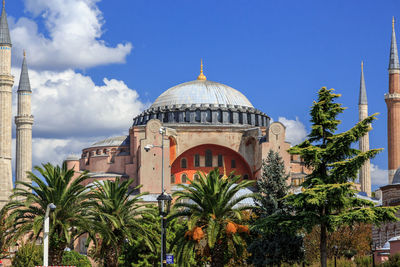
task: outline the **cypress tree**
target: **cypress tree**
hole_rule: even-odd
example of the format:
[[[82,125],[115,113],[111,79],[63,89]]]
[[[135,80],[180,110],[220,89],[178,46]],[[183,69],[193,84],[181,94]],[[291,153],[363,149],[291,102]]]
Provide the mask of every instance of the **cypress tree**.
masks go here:
[[[304,190],[298,194],[293,194],[286,197],[287,203],[291,205],[295,212],[289,215],[285,214],[275,214],[264,219],[264,226],[270,227],[278,225],[282,225],[295,229],[304,229],[310,232],[314,226],[320,227],[320,266],[327,267],[327,233],[334,231],[340,225],[352,225],[356,223],[370,223],[379,224],[383,222],[396,221],[395,215],[398,207],[376,207],[372,201],[361,199],[356,197],[357,192],[353,182],[357,177],[357,172],[366,160],[374,157],[382,149],[373,149],[363,152],[351,146],[371,129],[370,125],[372,121],[376,119],[376,113],[359,122],[350,129],[342,133],[336,133],[338,125],[342,122],[336,117],[344,111],[341,104],[334,102],[341,95],[333,93],[333,89],[322,87],[318,93],[318,101],[314,101],[310,113],[311,117],[312,129],[306,140],[300,144],[291,148],[289,153],[300,155],[307,166],[313,170],[302,185]]]
[[[303,258],[302,237],[297,235],[295,231],[287,231],[287,229],[280,227],[274,227],[271,231],[267,231],[262,227],[253,229],[252,234],[252,239],[249,245],[248,250],[251,254],[248,261],[256,266],[279,265],[283,262],[288,263],[295,263]],[[288,215],[292,210],[284,198],[288,193],[290,186],[286,183],[289,177],[286,173],[284,163],[278,152],[270,150],[267,157],[263,162],[262,167],[262,177],[257,182],[257,188],[260,196],[255,199],[255,203],[257,207],[255,211],[260,222],[262,219],[275,214],[284,214]]]

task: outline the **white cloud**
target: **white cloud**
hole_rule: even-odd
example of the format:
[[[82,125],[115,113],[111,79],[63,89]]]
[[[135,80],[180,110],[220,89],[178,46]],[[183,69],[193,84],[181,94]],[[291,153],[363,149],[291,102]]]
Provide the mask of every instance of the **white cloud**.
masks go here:
[[[286,129],[286,141],[290,142],[292,146],[296,145],[305,140],[307,133],[305,126],[296,116],[296,120],[291,120],[284,117],[280,117],[279,116],[278,121],[285,125]]]
[[[371,165],[371,170],[370,168],[371,174],[371,183],[374,185],[380,185],[378,186],[387,185],[388,183],[388,171],[384,169],[380,169],[378,165],[372,164]]]
[[[32,18],[21,17],[15,23],[10,19],[11,36],[14,48],[14,54],[18,57],[22,57],[22,49],[26,48],[29,58],[30,66],[43,69],[53,69],[84,68],[113,63],[124,63],[132,48],[131,43],[120,43],[113,47],[107,45],[105,41],[100,39],[103,33],[102,28],[104,21],[101,12],[95,4],[100,0],[25,0],[25,10],[32,15]],[[44,31],[40,29],[36,21],[42,22],[45,28]]]
[[[49,162],[53,164],[61,165],[63,161],[67,156],[71,154],[75,154],[79,155],[82,149],[89,146],[95,140],[89,139],[80,138],[62,139],[55,139],[33,138],[33,166],[40,165]]]
[[[104,78],[102,85],[96,85],[90,77],[77,73],[72,70],[68,70],[60,72],[42,71],[40,72],[31,70],[29,72],[32,90],[32,113],[35,118],[33,129],[34,137],[55,138],[63,138],[89,136],[102,136],[127,134],[128,130],[132,123],[132,119],[146,106],[138,99],[138,93],[130,88],[122,81]],[[19,77],[17,69],[13,69],[16,78]],[[16,98],[14,98],[14,109],[15,111]],[[19,84],[17,80],[14,84]]]

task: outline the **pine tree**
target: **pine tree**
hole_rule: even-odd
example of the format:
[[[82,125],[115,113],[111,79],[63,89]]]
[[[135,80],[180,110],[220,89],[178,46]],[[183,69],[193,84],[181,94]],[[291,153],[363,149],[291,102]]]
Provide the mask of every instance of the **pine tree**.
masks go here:
[[[279,265],[283,262],[290,263],[295,263],[303,258],[303,251],[302,247],[303,243],[302,238],[293,231],[289,231],[281,227],[275,227],[270,231],[264,231],[263,227],[256,228],[252,230],[252,240],[247,250],[251,253],[248,261],[256,266]],[[262,177],[257,182],[257,188],[259,192],[259,197],[254,200],[257,207],[255,211],[260,221],[265,218],[274,214],[289,214],[292,210],[287,204],[284,198],[288,193],[290,187],[287,182],[289,176],[285,173],[285,168],[283,160],[277,152],[270,150],[267,157],[263,162],[262,169]]]
[[[310,231],[316,226],[320,227],[320,262],[322,267],[327,267],[327,232],[333,232],[340,225],[352,225],[356,223],[370,223],[379,224],[383,222],[396,221],[395,215],[398,207],[376,207],[372,201],[357,198],[353,181],[357,178],[357,172],[366,160],[374,157],[382,149],[374,149],[364,152],[351,147],[356,142],[371,129],[370,124],[375,119],[376,113],[359,122],[349,130],[342,133],[335,133],[341,121],[336,118],[345,110],[340,104],[334,101],[341,95],[333,93],[333,89],[323,87],[319,90],[318,101],[314,102],[310,113],[311,117],[312,129],[306,140],[300,144],[291,148],[289,153],[300,155],[307,166],[313,170],[302,185],[305,190],[298,194],[292,194],[286,198],[288,203],[293,206],[295,212],[289,216],[276,214],[268,217],[264,221],[265,225],[273,226],[282,225],[296,229],[303,229]]]

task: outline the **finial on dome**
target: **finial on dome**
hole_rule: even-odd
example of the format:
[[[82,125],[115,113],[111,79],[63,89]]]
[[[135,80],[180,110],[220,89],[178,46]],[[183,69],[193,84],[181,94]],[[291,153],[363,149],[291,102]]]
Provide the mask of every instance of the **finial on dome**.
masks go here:
[[[23,52],[23,56],[25,59],[26,55],[26,52],[24,48]]]
[[[203,63],[201,58],[201,68],[199,76],[198,75],[197,80],[206,80],[206,77],[203,73]]]
[[[3,0],[2,3],[3,9],[5,6],[5,0]]]
[[[363,73],[363,61],[361,61],[361,70]]]

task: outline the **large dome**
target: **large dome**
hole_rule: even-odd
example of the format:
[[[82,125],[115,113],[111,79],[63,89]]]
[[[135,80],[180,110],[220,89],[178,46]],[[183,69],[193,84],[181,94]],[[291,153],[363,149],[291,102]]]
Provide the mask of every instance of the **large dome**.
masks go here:
[[[184,105],[190,106],[193,105],[214,105],[218,106],[220,105],[227,106],[229,105],[243,107],[253,107],[249,100],[239,91],[229,86],[216,82],[205,80],[193,80],[195,81],[186,82],[175,86],[167,90],[159,96],[151,106],[150,108],[179,106]]]
[[[244,95],[237,90],[233,88],[223,84],[207,80],[203,73],[202,64],[200,74],[196,80],[180,84],[170,88],[160,95],[151,106],[133,119],[133,125],[145,125],[150,119],[159,119],[163,124],[196,125],[232,125],[244,127],[264,126],[268,127],[270,119],[267,115],[256,109]]]

